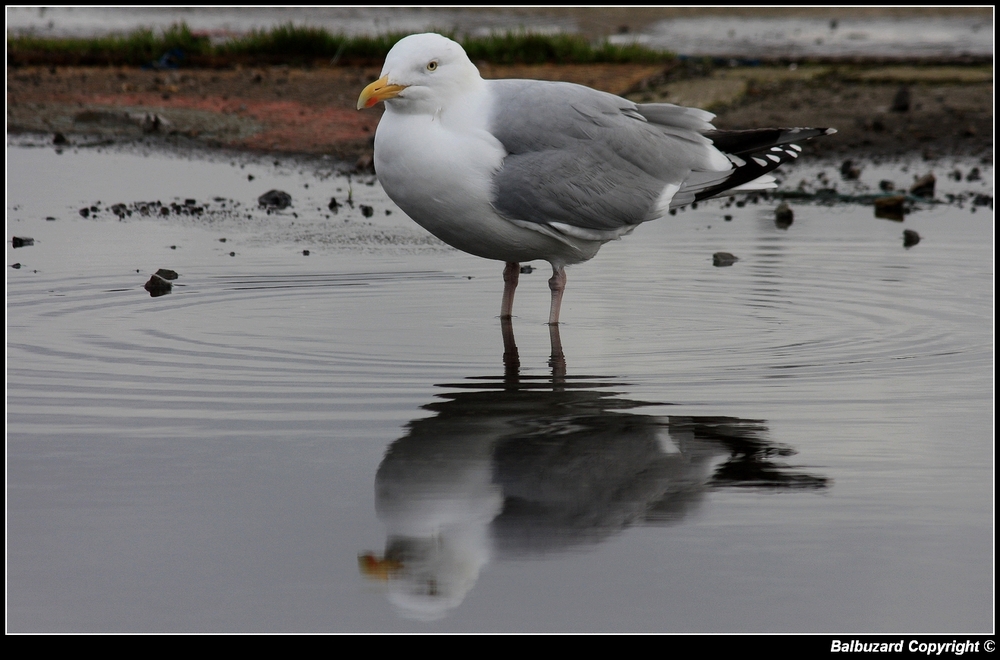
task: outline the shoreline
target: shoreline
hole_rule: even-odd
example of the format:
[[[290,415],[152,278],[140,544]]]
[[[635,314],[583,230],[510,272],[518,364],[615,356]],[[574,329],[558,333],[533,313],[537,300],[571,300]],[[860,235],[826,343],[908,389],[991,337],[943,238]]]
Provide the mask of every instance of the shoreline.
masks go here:
[[[132,67],[31,67],[7,67],[8,135],[21,133],[50,134],[54,141],[104,140],[123,144],[143,138],[163,139],[174,143],[293,155],[327,155],[343,162],[362,162],[369,155],[381,108],[357,112],[355,105],[358,92],[379,74],[378,67],[299,68],[284,66],[202,69],[146,70]],[[838,137],[808,144],[814,155],[854,154],[879,158],[919,152],[927,159],[959,155],[993,161],[993,72],[991,66],[932,66],[840,64],[716,67],[691,62],[667,64],[479,65],[485,78],[530,78],[574,82],[624,96],[636,102],[667,102],[713,110],[718,128],[737,129],[767,126],[830,126],[838,129]],[[909,97],[908,109],[892,108],[901,93]]]

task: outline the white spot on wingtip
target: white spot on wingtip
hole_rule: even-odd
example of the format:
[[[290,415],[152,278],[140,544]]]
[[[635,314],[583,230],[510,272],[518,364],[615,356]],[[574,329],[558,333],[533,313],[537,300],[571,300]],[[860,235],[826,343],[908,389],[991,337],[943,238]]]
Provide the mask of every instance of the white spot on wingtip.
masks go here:
[[[789,148],[796,150],[794,151],[800,152],[802,151],[802,147],[796,144],[792,144],[788,146],[791,147]]]
[[[766,154],[766,157],[776,163],[780,163],[781,159],[779,157],[772,154]]]
[[[767,162],[764,160],[756,157],[752,157],[752,160],[759,166],[763,167],[767,165]]]

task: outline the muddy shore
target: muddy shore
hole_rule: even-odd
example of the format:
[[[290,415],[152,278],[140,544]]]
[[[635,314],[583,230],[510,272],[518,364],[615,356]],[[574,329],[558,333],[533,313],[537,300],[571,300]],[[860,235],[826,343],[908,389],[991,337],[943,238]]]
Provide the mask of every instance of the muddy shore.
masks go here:
[[[69,143],[126,142],[143,139],[291,154],[325,154],[352,164],[370,153],[381,108],[360,112],[354,108],[359,91],[379,74],[375,67],[185,69],[164,71],[104,67],[22,67],[7,69],[7,133],[44,133]],[[970,156],[993,162],[993,67],[832,64],[795,67],[777,66],[704,68],[680,63],[668,65],[480,65],[485,78],[530,78],[572,81],[628,97],[639,102],[669,102],[706,108],[717,113],[716,126],[731,129],[771,126],[832,126],[839,134],[808,146],[813,153],[835,155],[849,153],[875,158],[918,152],[928,159],[955,155]]]

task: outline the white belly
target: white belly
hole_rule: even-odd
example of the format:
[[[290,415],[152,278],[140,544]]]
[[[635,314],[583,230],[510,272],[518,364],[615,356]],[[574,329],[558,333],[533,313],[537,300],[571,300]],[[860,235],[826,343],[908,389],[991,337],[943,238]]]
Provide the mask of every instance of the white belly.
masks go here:
[[[388,108],[376,132],[374,161],[378,178],[389,197],[412,219],[447,244],[476,256],[510,262],[530,261],[540,259],[564,265],[587,260],[595,254],[602,243],[568,238],[557,238],[536,230],[519,226],[497,214],[492,205],[492,177],[501,167],[506,153],[501,144],[485,130],[464,131],[460,134],[443,127],[438,117],[427,115],[393,113]]]

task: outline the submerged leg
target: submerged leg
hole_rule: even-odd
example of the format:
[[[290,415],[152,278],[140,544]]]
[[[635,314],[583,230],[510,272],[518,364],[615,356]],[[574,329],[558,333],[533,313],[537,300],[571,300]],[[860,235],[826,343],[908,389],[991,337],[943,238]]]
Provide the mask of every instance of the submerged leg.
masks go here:
[[[548,324],[553,325],[558,324],[562,298],[567,279],[564,266],[557,266],[553,264],[553,275],[548,281],[551,292],[551,301],[550,314]]]
[[[520,265],[516,262],[507,262],[503,271],[504,289],[502,301],[500,319],[510,319],[512,316],[512,308],[515,290],[517,285],[520,271]]]
[[[516,384],[518,380],[520,364],[518,350],[516,344],[512,327],[512,322],[509,317],[501,318],[502,337],[504,349],[503,358],[505,383],[512,383]]]
[[[550,343],[551,350],[550,354],[549,365],[552,370],[553,385],[565,383],[566,371],[567,370],[565,357],[562,346],[558,323],[549,325]]]

